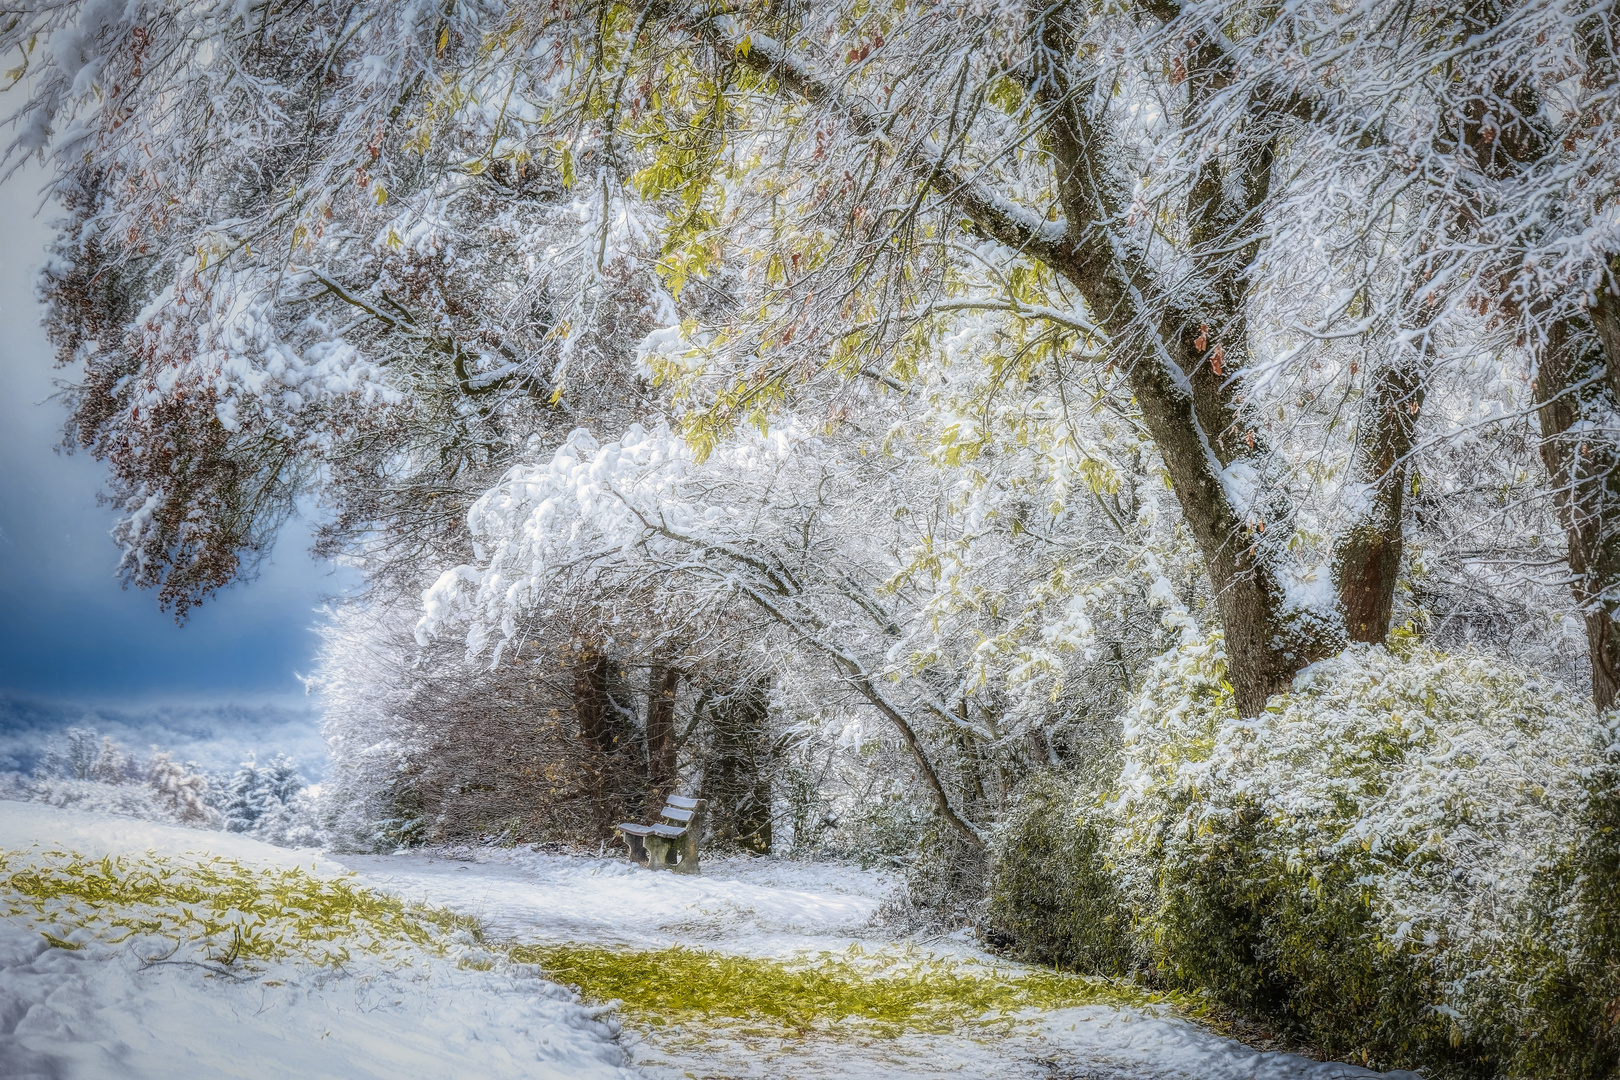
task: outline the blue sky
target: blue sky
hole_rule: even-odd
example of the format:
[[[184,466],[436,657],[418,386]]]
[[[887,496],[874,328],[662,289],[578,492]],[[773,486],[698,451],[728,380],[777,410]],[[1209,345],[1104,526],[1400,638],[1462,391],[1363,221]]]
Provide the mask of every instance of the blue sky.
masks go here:
[[[130,705],[178,702],[278,703],[306,710],[296,673],[311,670],[320,596],[337,590],[340,580],[309,558],[307,533],[295,524],[285,533],[257,581],[224,592],[179,628],[147,592],[123,589],[114,574],[118,553],[107,536],[113,514],[96,503],[103,470],[86,455],[64,455],[55,450],[64,415],[61,405],[47,400],[54,392],[51,351],[41,328],[34,286],[56,208],[39,213],[42,172],[28,167],[0,186],[0,697]],[[0,732],[7,727],[4,708],[0,706]]]

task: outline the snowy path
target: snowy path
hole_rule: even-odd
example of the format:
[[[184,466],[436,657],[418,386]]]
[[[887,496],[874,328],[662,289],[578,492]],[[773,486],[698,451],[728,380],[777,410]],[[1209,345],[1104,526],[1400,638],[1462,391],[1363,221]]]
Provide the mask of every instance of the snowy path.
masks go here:
[[[496,934],[526,942],[593,943],[651,948],[682,944],[750,956],[771,957],[883,944],[869,924],[893,878],[847,866],[745,858],[705,861],[701,878],[649,873],[620,860],[483,849],[349,857],[344,861],[379,887],[477,916]],[[1337,1080],[1381,1075],[1348,1065],[1319,1063],[1288,1054],[1258,1052],[1181,1020],[1100,1005],[1049,1013],[1013,1036],[980,1041],[967,1035],[915,1035],[898,1038],[748,1038],[712,1028],[639,1031],[627,1024],[624,1039],[639,1067],[658,1079],[750,1077],[808,1080],[839,1077],[887,1080],[975,1077],[1101,1080]],[[933,953],[993,960],[962,939],[928,943]]]
[[[315,974],[288,961],[240,985],[193,967],[142,965],[133,945],[113,946],[81,934],[77,951],[49,947],[37,927],[0,906],[0,1076],[68,1078],[501,1077],[725,1080],[729,1078],[919,1080],[953,1077],[1059,1080],[1329,1080],[1377,1076],[1365,1070],[1248,1049],[1179,1019],[1099,1005],[1032,1015],[1007,1035],[935,1034],[882,1038],[846,1031],[788,1038],[716,1024],[643,1029],[627,1021],[615,1042],[613,1026],[548,982],[423,958],[402,971],[356,962],[341,975]],[[869,923],[892,879],[846,866],[762,860],[710,860],[701,878],[647,873],[622,861],[484,849],[335,858],[274,848],[244,838],[26,804],[0,802],[0,849],[59,848],[83,855],[202,852],[269,867],[298,865],[324,875],[353,869],[368,886],[478,917],[493,937],[537,944],[600,944],[650,948],[678,945],[770,958],[885,943]],[[960,958],[984,956],[963,939],[928,944],[934,953]]]

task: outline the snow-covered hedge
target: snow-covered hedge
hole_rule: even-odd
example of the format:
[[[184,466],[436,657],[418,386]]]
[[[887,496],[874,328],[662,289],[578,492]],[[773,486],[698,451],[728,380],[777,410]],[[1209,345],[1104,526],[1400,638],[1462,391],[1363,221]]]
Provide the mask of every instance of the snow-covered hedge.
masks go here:
[[[1001,837],[993,916],[1028,954],[1107,974],[1127,965],[1261,1014],[1338,1053],[1364,1051],[1377,1063],[1423,1068],[1434,1075],[1599,1076],[1613,1068],[1614,931],[1611,894],[1616,883],[1614,729],[1563,689],[1473,652],[1446,655],[1421,646],[1355,647],[1309,668],[1256,719],[1238,719],[1218,638],[1169,653],[1155,665],[1126,719],[1118,773],[1096,782],[1031,790]],[[1061,895],[1059,919],[1020,923],[1018,912]]]

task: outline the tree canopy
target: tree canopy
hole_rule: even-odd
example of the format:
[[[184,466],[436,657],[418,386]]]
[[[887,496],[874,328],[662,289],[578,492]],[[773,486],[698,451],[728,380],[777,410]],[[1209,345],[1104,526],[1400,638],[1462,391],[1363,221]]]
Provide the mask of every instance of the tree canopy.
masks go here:
[[[1578,0],[1032,3],[323,3],[62,3],[0,16],[0,46],[18,56],[10,161],[43,154],[66,215],[42,288],[71,406],[67,440],[107,462],[125,575],[180,614],[246,574],[300,506],[318,515],[320,551],[361,565],[397,650],[399,611],[415,611],[417,649],[451,637],[494,668],[536,655],[625,658],[652,680],[687,672],[690,701],[773,679],[777,710],[882,718],[908,754],[935,809],[973,846],[1018,771],[1063,756],[1117,716],[1148,661],[1172,644],[1220,631],[1239,716],[1254,716],[1309,663],[1397,631],[1513,652],[1563,672],[1584,648],[1596,705],[1610,707],[1620,686],[1620,483],[1614,478],[1620,377],[1620,109],[1613,6]],[[559,695],[624,704],[589,678]]]

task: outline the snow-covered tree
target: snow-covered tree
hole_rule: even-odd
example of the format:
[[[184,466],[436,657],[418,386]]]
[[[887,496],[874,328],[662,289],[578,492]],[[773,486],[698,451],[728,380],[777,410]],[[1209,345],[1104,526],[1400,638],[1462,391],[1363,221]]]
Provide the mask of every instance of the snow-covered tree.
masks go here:
[[[115,464],[129,573],[182,608],[236,575],[312,482],[332,501],[331,540],[418,559],[431,539],[453,547],[460,510],[538,427],[559,433],[597,408],[590,392],[636,397],[633,371],[593,379],[587,356],[622,364],[624,342],[657,327],[644,369],[675,393],[684,433],[703,449],[743,420],[767,423],[814,370],[907,384],[948,318],[967,310],[1000,311],[1041,354],[1102,366],[1105,388],[1150,438],[1210,580],[1244,710],[1253,712],[1303,664],[1343,640],[1383,637],[1401,564],[1404,495],[1431,367],[1454,354],[1441,342],[1471,305],[1520,304],[1499,253],[1531,242],[1518,262],[1595,298],[1607,258],[1600,178],[1613,173],[1606,16],[1542,0],[1399,19],[1368,7],[1148,4],[1128,9],[845,9],[841,4],[720,15],[649,5],[378,11],[268,7],[252,25],[238,8],[38,8],[7,32],[20,43],[56,33],[63,47],[32,55],[17,152],[57,147],[74,216],[47,286],[64,360],[88,362],[74,421],[78,439]],[[1361,399],[1361,422],[1327,419],[1327,401]],[[1530,154],[1532,122],[1545,125],[1559,150]],[[1537,327],[1585,310],[1558,298]],[[1533,207],[1560,201],[1556,227]]]
[[[272,798],[279,804],[286,805],[306,786],[296,761],[284,754],[277,753],[263,772],[263,787],[268,797]]]
[[[224,808],[225,826],[229,831],[260,833],[273,817],[282,815],[306,786],[295,761],[284,754],[277,753],[268,765],[261,766],[253,755],[242,763],[226,784],[226,796]]]
[[[255,759],[251,757],[239,766],[226,785],[227,799],[224,810],[227,830],[235,832],[249,832],[267,810],[263,778]]]
[[[103,756],[105,747],[98,743],[98,733],[91,729],[71,726],[63,733],[61,741],[54,739],[49,742],[37,770],[40,775],[82,780],[92,779],[98,762]]]
[[[192,764],[175,762],[168,751],[152,754],[147,766],[147,781],[177,820],[219,828],[222,822],[220,813],[208,804],[209,782],[207,776]]]
[[[1253,716],[1307,664],[1392,626],[1558,658],[1582,619],[1598,704],[1612,701],[1611,431],[1608,383],[1616,165],[1612,13],[1566,0],[1466,4],[1152,3],[1126,6],[780,5],[719,9],[612,3],[419,6],[29,6],[0,35],[27,57],[14,154],[47,153],[69,216],[43,286],[62,362],[77,366],[70,437],[110,463],[126,574],[181,611],[245,572],[304,494],[323,504],[322,550],[352,557],[370,576],[384,637],[346,630],[332,662],[367,669],[366,642],[387,641],[385,669],[434,671],[444,698],[471,705],[523,665],[552,665],[556,707],[572,719],[603,798],[668,786],[680,768],[678,717],[768,680],[775,702],[816,703],[798,722],[831,727],[882,718],[936,811],[973,845],[1023,772],[1105,738],[1149,658],[1218,628],[1241,716]],[[400,713],[351,697],[361,774],[411,775],[451,740],[401,688]],[[399,632],[424,585],[426,606],[415,643]]]

